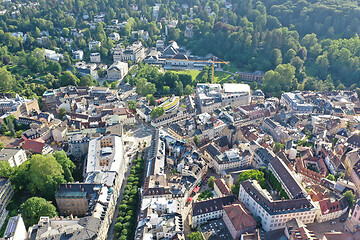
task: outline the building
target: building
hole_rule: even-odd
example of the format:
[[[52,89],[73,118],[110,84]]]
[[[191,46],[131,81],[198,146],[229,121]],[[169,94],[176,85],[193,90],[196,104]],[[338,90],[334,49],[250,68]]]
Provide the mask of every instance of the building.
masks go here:
[[[134,63],[136,63],[145,58],[145,50],[141,42],[139,41],[137,41],[130,46],[126,47],[126,49],[115,50],[113,54],[114,62],[122,61],[124,62],[131,61]]]
[[[307,196],[307,193],[300,183],[296,180],[294,176],[290,170],[282,160],[278,157],[274,157],[271,161],[269,165],[269,169],[280,183],[285,191],[291,200],[292,199],[301,198]]]
[[[306,224],[314,222],[317,213],[317,209],[313,205],[307,198],[302,198],[286,200],[273,200],[267,190],[261,188],[257,181],[253,180],[247,180],[240,183],[239,198],[245,205],[253,215],[261,218],[262,227],[266,231],[270,231],[285,228],[287,221],[293,218],[301,219]]]
[[[223,219],[233,239],[239,239],[242,233],[256,232],[255,231],[255,229],[257,224],[250,212],[245,206],[244,204],[240,203],[238,204],[234,204],[226,206],[223,207]]]
[[[53,61],[58,62],[62,59],[63,59],[63,54],[59,54],[54,51],[55,50],[44,49],[44,51],[45,59]]]
[[[73,51],[74,57],[74,59],[79,60],[81,60],[82,61],[84,56],[84,52],[81,50],[75,50],[77,51]]]
[[[96,52],[94,53],[90,53],[90,62],[95,63],[100,63],[101,61],[101,57],[100,53]]]
[[[7,178],[0,177],[0,225],[2,226],[5,220],[8,213],[7,214],[6,208],[14,194],[14,192],[9,179]]]
[[[78,133],[80,134],[75,134],[68,137],[69,151],[72,156],[76,158],[80,158],[80,159],[87,155],[88,151],[89,144],[90,138],[85,134],[86,135],[82,134]]]
[[[240,149],[236,149],[236,148],[228,150],[223,153],[221,153],[221,152],[215,144],[211,143],[205,148],[204,155],[213,162],[212,163],[212,164],[217,173],[220,174],[224,171],[226,170],[238,168],[242,168],[246,167],[251,166],[252,157],[249,151],[248,150],[242,151]]]
[[[92,51],[98,50],[101,46],[101,42],[99,41],[90,41],[89,44],[89,50]]]
[[[313,112],[313,105],[309,103],[306,102],[304,97],[302,96],[300,92],[290,92],[286,93],[283,93],[280,100],[281,104],[285,105],[289,111],[294,113],[295,114],[309,114]]]
[[[221,197],[219,198],[215,198],[208,200],[197,202],[193,204],[192,213],[192,227],[197,227],[197,226],[207,222],[209,220],[210,220],[222,217],[223,211],[223,207],[229,205],[236,203],[239,203],[237,199],[234,195],[230,195],[230,196]]]
[[[17,94],[15,98],[9,98],[5,97],[0,99],[0,116],[9,113],[15,116],[16,118],[20,116],[28,116],[30,112],[37,111],[35,112],[40,112],[40,108],[39,107],[38,102],[35,98],[33,99],[26,99],[18,95]]]
[[[318,212],[317,219],[318,222],[323,222],[332,220],[338,218],[344,214],[348,209],[349,206],[347,201],[345,197],[343,196],[340,200],[336,200],[334,199],[328,198],[321,200],[317,203],[319,206],[320,211]]]
[[[231,195],[230,189],[228,187],[225,183],[226,182],[222,179],[216,179],[214,182],[214,190],[216,194],[218,197],[222,197],[226,196]]]
[[[79,74],[83,76],[90,75],[95,79],[97,79],[98,78],[98,74],[96,70],[97,65],[93,63],[88,64],[84,62],[77,62],[75,65],[75,69]],[[50,91],[48,91],[43,94],[43,98],[45,95],[45,98],[49,98],[53,97],[53,93]]]
[[[109,135],[110,136],[106,136],[90,140],[89,145],[88,155],[86,163],[85,174],[86,175],[93,172],[100,171],[114,171],[123,176],[125,169],[123,158],[123,146],[121,137]]]
[[[242,81],[252,83],[250,82],[255,82],[259,85],[261,85],[263,77],[264,77],[265,73],[262,71],[255,71],[254,73],[246,72],[238,72],[237,74],[241,77]]]
[[[33,226],[29,228],[29,235],[28,239],[40,239],[44,240],[59,239],[79,239],[84,240],[105,239],[101,238],[100,231],[101,219],[96,217],[70,218],[57,218],[51,219],[45,216],[40,218],[38,224]]]
[[[5,148],[0,151],[0,161],[8,162],[11,168],[12,167],[19,166],[27,160],[26,152],[22,149],[9,148]]]
[[[285,143],[286,142],[291,138],[286,129],[281,125],[277,122],[275,121],[271,118],[267,118],[263,121],[262,125],[265,130],[273,137],[274,141],[279,142]]]
[[[118,33],[114,32],[109,35],[109,36],[111,40],[115,41],[115,42],[120,40],[120,35]]]
[[[217,108],[223,107],[228,105],[235,106],[249,105],[251,101],[250,87],[246,84],[236,84],[228,83],[223,85],[223,87],[219,84],[197,84],[196,90],[197,98],[198,104],[199,102],[201,112],[210,112]]]
[[[118,62],[114,62],[107,70],[107,77],[108,79],[117,80],[123,79],[127,74],[128,72],[128,63],[123,62],[119,61]]]
[[[10,218],[7,225],[4,235],[5,240],[23,240],[27,239],[27,232],[22,216],[21,218],[21,214],[18,215]]]
[[[67,216],[71,215],[81,217],[88,216],[92,216],[91,212],[94,211],[95,204],[100,196],[103,186],[100,184],[78,183],[69,183],[67,184],[61,184],[57,190],[55,195],[56,201],[59,211],[62,216]]]
[[[294,218],[286,222],[286,226],[284,232],[286,236],[289,240],[319,240],[312,231],[311,231],[307,229],[305,224],[300,220],[296,219],[298,218]]]

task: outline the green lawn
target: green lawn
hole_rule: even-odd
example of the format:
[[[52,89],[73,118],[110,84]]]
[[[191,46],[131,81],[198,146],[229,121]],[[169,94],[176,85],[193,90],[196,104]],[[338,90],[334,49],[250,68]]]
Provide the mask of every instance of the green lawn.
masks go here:
[[[220,71],[215,71],[215,75],[214,80],[215,83],[222,83],[227,80],[232,76],[232,74]],[[170,70],[168,71],[173,72],[179,74],[188,74],[192,76],[193,81],[197,81],[196,80],[198,76],[201,72],[200,70]]]
[[[227,81],[225,80],[230,80],[230,77],[234,75],[231,74],[226,72],[216,71],[215,70],[214,82],[217,83],[222,83]]]
[[[228,67],[228,71],[234,73],[243,71],[241,69],[235,66],[230,64]]]
[[[193,81],[197,79],[196,78],[200,73],[202,71],[198,70],[170,70],[168,71],[173,72],[179,74],[188,74],[192,76]]]

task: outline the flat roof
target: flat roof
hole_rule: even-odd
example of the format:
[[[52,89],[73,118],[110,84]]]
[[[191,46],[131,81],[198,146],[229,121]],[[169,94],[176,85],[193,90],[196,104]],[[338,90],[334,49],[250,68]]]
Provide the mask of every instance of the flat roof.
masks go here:
[[[247,84],[239,84],[229,83],[225,83],[224,82],[223,87],[224,92],[229,93],[246,92],[250,92],[250,86]]]

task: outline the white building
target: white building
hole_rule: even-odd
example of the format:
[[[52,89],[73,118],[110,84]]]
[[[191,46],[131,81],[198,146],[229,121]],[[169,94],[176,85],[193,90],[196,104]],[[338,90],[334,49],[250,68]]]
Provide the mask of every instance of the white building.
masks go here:
[[[197,95],[197,99],[200,105],[201,112],[210,112],[217,108],[223,107],[228,105],[235,106],[249,105],[251,101],[250,86],[246,84],[241,84],[225,83],[222,88],[220,84],[197,84],[196,91]]]
[[[24,223],[23,219],[21,216],[21,214],[16,215],[18,216],[12,217],[10,218],[7,225],[4,235],[4,238],[7,240],[23,240],[28,239],[27,230]]]
[[[86,160],[85,176],[93,172],[101,171],[103,172],[108,171],[112,172],[112,171],[116,172],[120,175],[123,175],[125,171],[125,166],[123,158],[123,146],[121,137],[109,135],[103,137],[90,140],[89,144],[87,162]]]
[[[208,200],[197,202],[193,204],[192,213],[192,223],[191,223],[193,228],[205,223],[210,220],[215,219],[222,217],[223,211],[223,206],[225,206],[233,204],[237,199],[234,195],[230,195],[230,196],[221,197],[219,198],[215,198]]]
[[[11,167],[19,166],[27,160],[26,152],[22,149],[9,148],[5,148],[0,151],[0,161],[7,161]]]
[[[318,222],[323,222],[332,220],[340,217],[347,211],[349,206],[347,201],[345,197],[343,196],[340,200],[330,199],[331,198],[324,199],[318,202],[314,202],[319,210],[316,218]]]
[[[281,104],[285,105],[288,109],[290,111],[296,114],[308,114],[312,113],[313,109],[313,105],[305,102],[305,100],[301,94],[300,92],[286,92],[288,93],[283,93],[281,97]]]
[[[231,169],[247,167],[251,165],[252,156],[251,156],[250,152],[246,150],[246,151],[242,152],[238,149],[231,149],[223,153],[213,144],[209,144],[206,148],[204,152],[204,154],[207,158],[212,160],[212,163],[217,173],[220,174],[224,171]]]
[[[114,32],[109,35],[109,36],[111,40],[115,41],[119,41],[120,39],[120,35],[118,33]]]
[[[83,60],[84,52],[81,50],[75,50],[77,51],[73,51],[74,57],[75,59],[79,60]]]
[[[115,80],[120,80],[122,79],[127,75],[128,71],[128,63],[122,62],[118,61],[120,62],[114,62],[107,70],[107,75],[108,79]]]
[[[101,57],[100,53],[96,52],[97,53],[91,53],[90,56],[90,62],[95,63],[100,63],[101,61]]]
[[[315,219],[318,209],[314,207],[311,201],[306,198],[293,199],[289,200],[278,200],[274,201],[268,191],[261,188],[257,181],[253,180],[247,180],[240,183],[239,198],[253,215],[261,218],[262,227],[266,231],[271,231],[285,228],[286,222],[294,218],[300,219],[302,221],[306,224],[313,223]]]
[[[113,58],[114,62],[119,61],[125,61],[123,62],[131,61],[134,63],[136,63],[145,58],[145,50],[141,42],[139,41],[138,41],[129,46],[125,48],[127,49],[115,49],[113,53]]]
[[[91,51],[99,49],[101,46],[101,42],[99,41],[90,41],[89,44],[89,50]]]
[[[45,58],[49,60],[59,62],[61,58],[62,60],[63,56],[62,54],[59,54],[52,50],[46,49],[44,49],[45,54]]]

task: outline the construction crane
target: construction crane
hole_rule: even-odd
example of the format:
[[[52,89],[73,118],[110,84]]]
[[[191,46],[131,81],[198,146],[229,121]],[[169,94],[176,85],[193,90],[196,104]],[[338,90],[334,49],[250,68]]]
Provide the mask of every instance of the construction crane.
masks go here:
[[[196,60],[186,59],[188,58],[184,59],[179,59],[165,58],[165,60],[173,60],[177,61],[192,62],[196,62],[211,63],[212,65],[212,76],[211,83],[215,82],[214,81],[215,64],[227,64],[231,63],[228,61],[224,61],[220,60],[221,61],[215,61],[215,57],[214,55],[212,60]]]

